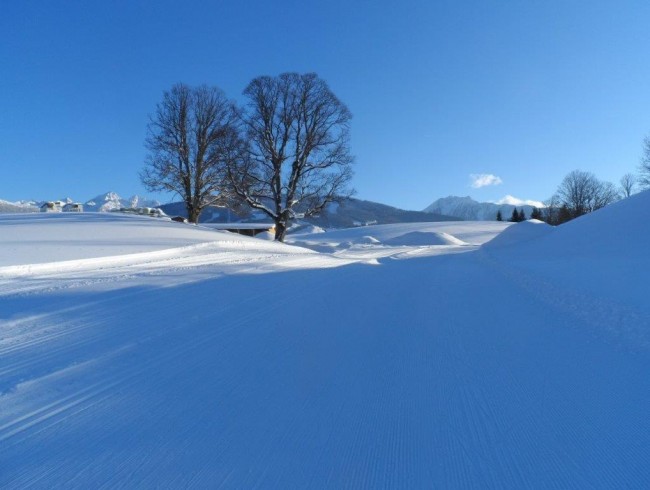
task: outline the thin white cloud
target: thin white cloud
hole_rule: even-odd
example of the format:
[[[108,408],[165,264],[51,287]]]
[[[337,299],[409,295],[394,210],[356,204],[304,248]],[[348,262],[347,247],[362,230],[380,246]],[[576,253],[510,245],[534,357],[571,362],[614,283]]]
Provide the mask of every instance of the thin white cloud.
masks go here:
[[[470,174],[471,183],[471,187],[477,189],[482,187],[502,184],[502,179],[499,177],[492,174]]]

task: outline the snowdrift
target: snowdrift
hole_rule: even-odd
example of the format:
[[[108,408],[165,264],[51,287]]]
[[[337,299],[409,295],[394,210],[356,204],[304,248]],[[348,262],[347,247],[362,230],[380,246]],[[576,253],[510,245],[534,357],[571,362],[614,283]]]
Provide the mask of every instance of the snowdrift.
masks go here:
[[[0,215],[0,267],[113,257],[121,258],[128,255],[174,250],[212,242],[246,243],[261,249],[265,241],[175,222],[167,219],[115,213],[31,213],[26,214]],[[266,249],[280,245],[266,243]]]
[[[390,239],[383,242],[387,245],[406,246],[427,246],[450,245],[454,246],[467,245],[467,243],[447,233],[441,232],[429,232],[413,231]]]
[[[379,240],[372,236],[366,235],[362,236],[364,237],[355,238],[355,239],[348,242],[347,243],[351,245],[357,244],[362,245],[378,245],[382,243]]]
[[[404,244],[414,245],[418,240],[423,245],[456,245],[461,244],[480,245],[490,240],[510,226],[512,223],[500,222],[455,222],[402,223],[389,225],[377,225],[329,231],[317,234],[304,234],[298,233],[287,237],[287,243],[308,243],[312,246],[320,245],[328,249],[334,249],[338,244],[351,243],[357,243],[365,237],[370,236],[382,243],[387,245],[394,239],[393,245]]]
[[[621,312],[618,305],[623,304],[642,310],[650,310],[650,304],[647,300],[647,283],[650,272],[650,223],[648,219],[650,206],[650,191],[645,191],[556,227],[550,227],[540,224],[520,223],[508,229],[483,246],[482,250],[494,258],[505,261],[536,277],[539,289],[549,288],[543,284],[551,284],[558,295],[561,291],[569,297],[580,291],[598,299],[589,305],[584,304],[575,308],[606,308],[620,316],[633,318],[635,312]],[[576,297],[571,300],[579,304],[582,300]],[[516,247],[520,247],[517,253],[510,253]],[[614,323],[620,324],[619,320],[612,319]],[[505,255],[499,251],[509,251]]]
[[[518,246],[526,242],[538,239],[553,231],[553,227],[539,220],[528,220],[514,225],[507,228],[493,239],[482,245],[482,248],[492,250],[504,247]]]
[[[646,259],[650,256],[650,189],[608,206],[593,213],[578,218],[558,227],[556,232],[539,243],[539,251],[543,249],[546,256],[563,257],[633,258]]]

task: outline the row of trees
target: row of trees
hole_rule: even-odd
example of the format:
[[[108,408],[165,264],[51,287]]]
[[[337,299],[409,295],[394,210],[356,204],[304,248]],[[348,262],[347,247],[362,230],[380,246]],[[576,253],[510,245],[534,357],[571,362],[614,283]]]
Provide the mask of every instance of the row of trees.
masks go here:
[[[528,219],[523,208],[519,210],[515,207],[512,212],[511,217],[507,220],[510,222],[520,222],[524,221]],[[543,220],[543,215],[540,209],[534,206],[531,212],[530,219],[534,219]],[[497,210],[496,221],[503,221],[503,216],[501,210]]]
[[[240,108],[219,89],[205,86],[193,87],[178,83],[165,93],[150,120],[145,144],[148,150],[147,160],[140,176],[148,190],[178,193],[184,201],[190,221],[197,222],[205,206],[237,200],[265,213],[275,224],[275,239],[283,242],[290,220],[298,214],[308,216],[317,214],[329,203],[345,199],[354,192],[348,187],[352,174],[353,159],[349,146],[349,124],[352,116],[348,109],[316,74],[285,73],[275,77],[264,76],[253,79],[243,92],[247,104]]]
[[[597,210],[620,199],[619,189],[612,182],[601,181],[592,173],[578,170],[574,170],[565,177],[548,203],[546,215],[547,221],[552,224],[559,224]]]
[[[570,220],[599,209],[620,199],[629,196],[636,190],[637,178],[631,174],[626,174],[621,180],[621,187],[617,188],[613,183],[599,180],[593,173],[578,170],[574,170],[565,176],[555,193],[546,203],[547,207],[542,211],[535,207],[531,213],[530,219],[539,219],[554,225],[561,224]],[[515,208],[509,221],[518,222],[526,219],[524,210],[519,211]],[[502,213],[498,210],[497,221],[503,221]]]

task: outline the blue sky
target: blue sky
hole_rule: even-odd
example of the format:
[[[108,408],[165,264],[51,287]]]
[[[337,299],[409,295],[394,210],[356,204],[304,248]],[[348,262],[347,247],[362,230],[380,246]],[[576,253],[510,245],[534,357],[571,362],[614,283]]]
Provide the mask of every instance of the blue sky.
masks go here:
[[[358,197],[409,209],[422,209],[438,197],[467,194],[479,200],[497,200],[508,194],[524,199],[544,200],[551,195],[565,174],[574,169],[590,170],[603,179],[617,182],[624,173],[637,170],[643,137],[650,134],[650,1],[608,1],[321,1],[70,1],[60,2],[23,0],[3,3],[0,12],[0,198],[8,200],[70,198],[85,200],[109,190],[125,195],[146,193],[137,177],[145,156],[143,144],[147,120],[164,91],[177,82],[217,85],[239,102],[242,90],[254,76],[292,71],[318,73],[352,110],[352,150],[356,157],[354,186]],[[474,188],[470,175],[492,175],[498,184]]]

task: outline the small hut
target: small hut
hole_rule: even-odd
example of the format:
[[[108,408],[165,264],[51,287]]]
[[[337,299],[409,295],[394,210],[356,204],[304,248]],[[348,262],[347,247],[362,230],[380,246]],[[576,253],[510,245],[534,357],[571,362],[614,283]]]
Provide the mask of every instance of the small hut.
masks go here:
[[[63,212],[83,212],[83,205],[80,203],[68,203],[63,206]]]
[[[42,212],[46,212],[50,213],[55,212],[62,212],[62,202],[60,201],[49,201],[44,203],[43,203],[40,208],[41,213]]]

